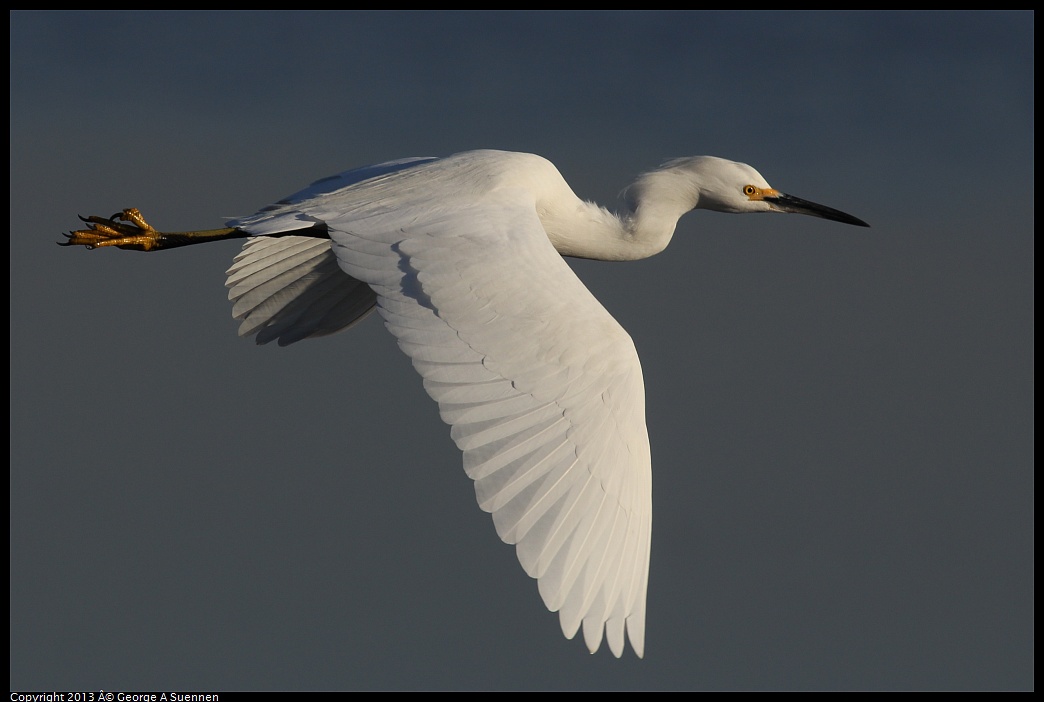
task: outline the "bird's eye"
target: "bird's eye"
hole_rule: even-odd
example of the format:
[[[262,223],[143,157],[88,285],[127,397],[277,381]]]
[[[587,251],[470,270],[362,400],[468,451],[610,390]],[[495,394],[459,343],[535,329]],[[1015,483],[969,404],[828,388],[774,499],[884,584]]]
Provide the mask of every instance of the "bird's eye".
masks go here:
[[[759,192],[758,188],[752,185],[746,185],[743,189],[743,193],[749,197],[751,197],[755,195]]]

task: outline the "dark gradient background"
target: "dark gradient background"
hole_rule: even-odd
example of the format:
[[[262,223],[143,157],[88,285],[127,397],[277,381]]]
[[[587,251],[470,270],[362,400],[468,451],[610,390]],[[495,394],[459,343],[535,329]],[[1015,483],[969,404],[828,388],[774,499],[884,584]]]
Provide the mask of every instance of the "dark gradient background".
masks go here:
[[[1029,689],[1033,688],[1034,17],[1033,13],[121,13],[11,12],[11,59],[11,681],[12,689],[96,690],[579,689]],[[654,527],[645,660],[587,654],[581,640],[568,641],[475,499],[448,433],[410,366],[376,316],[351,332],[286,348],[256,346],[237,337],[222,281],[238,244],[224,243],[155,254],[61,249],[53,243],[84,216],[136,206],[160,229],[212,228],[346,168],[407,156],[444,155],[476,147],[533,151],[553,160],[579,195],[611,205],[633,175],[670,157],[707,153],[752,163],[776,188],[865,218],[871,230],[797,216],[688,215],[665,253],[637,264],[575,263],[575,270],[635,339],[645,370],[654,465]]]

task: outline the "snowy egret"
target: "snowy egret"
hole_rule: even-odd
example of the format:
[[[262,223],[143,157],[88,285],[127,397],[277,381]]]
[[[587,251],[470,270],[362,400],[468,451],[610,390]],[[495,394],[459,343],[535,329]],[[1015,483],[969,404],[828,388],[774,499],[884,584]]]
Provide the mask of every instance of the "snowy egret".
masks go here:
[[[660,253],[669,242],[680,217],[695,207],[727,212],[796,212],[863,227],[866,223],[845,213],[780,193],[749,165],[709,156],[676,159],[638,177],[624,193],[626,207],[619,215],[577,197],[551,162],[531,154],[476,150],[444,158],[405,159],[353,170],[323,180],[251,216],[229,221],[224,229],[170,233],[155,231],[134,208],[108,218],[87,217],[87,228],[67,234],[65,244],[150,251],[229,238],[250,237],[228,272],[227,284],[241,335],[282,345],[346,329],[376,308],[416,368],[461,451],[481,508],[491,513],[500,539],[515,545],[519,559],[551,611],[559,611],[563,633],[572,639],[582,624],[586,645],[593,653],[605,637],[614,656],[623,655],[625,633],[637,655],[642,657],[651,525],[651,471],[642,372],[632,339],[574,275],[561,256],[631,261]]]

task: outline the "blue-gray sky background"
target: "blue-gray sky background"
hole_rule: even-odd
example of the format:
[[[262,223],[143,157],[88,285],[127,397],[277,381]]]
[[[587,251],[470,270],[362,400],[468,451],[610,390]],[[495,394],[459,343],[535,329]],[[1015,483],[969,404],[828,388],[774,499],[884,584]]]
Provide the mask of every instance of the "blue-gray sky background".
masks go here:
[[[127,13],[12,12],[11,19],[11,689],[1028,689],[1033,687],[1033,423],[1034,15],[1030,13]],[[568,641],[483,512],[435,407],[376,316],[348,333],[284,348],[255,346],[237,338],[222,281],[238,245],[225,243],[153,254],[59,249],[53,242],[85,216],[136,206],[160,229],[212,228],[346,168],[405,156],[442,155],[474,147],[532,151],[552,159],[580,195],[608,205],[636,173],[670,157],[707,153],[749,162],[776,188],[865,218],[869,230],[803,217],[689,214],[665,254],[632,264],[577,263],[573,268],[632,335],[644,363],[654,464],[654,527],[645,660],[587,654],[581,640]]]

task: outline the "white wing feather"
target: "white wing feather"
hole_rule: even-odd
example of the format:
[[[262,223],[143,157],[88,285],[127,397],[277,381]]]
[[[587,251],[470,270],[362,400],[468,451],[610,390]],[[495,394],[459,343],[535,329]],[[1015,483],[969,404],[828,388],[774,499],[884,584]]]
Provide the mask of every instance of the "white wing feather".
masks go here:
[[[256,335],[257,343],[262,344],[275,340],[284,346],[306,338],[327,335],[346,329],[367,316],[374,308],[377,298],[368,286],[344,274],[338,265],[328,240],[302,236],[285,236],[280,238],[258,237],[249,240],[228,271],[226,285],[229,289],[229,298],[233,303],[233,318],[242,320],[239,330],[239,336]]]
[[[586,645],[594,653],[604,634],[614,655],[622,655],[625,633],[637,655],[642,656],[651,522],[651,475],[641,367],[630,337],[587,290],[552,246],[539,220],[533,194],[522,188],[492,188],[485,192],[456,193],[450,186],[436,194],[415,185],[423,180],[391,174],[339,192],[322,193],[310,200],[293,199],[231,225],[253,232],[273,233],[275,219],[300,228],[302,222],[325,223],[345,279],[364,282],[376,293],[378,310],[421,376],[460,450],[482,509],[491,512],[499,537],[515,545],[523,569],[537,580],[544,603],[559,614],[563,632],[571,639],[582,624]],[[249,243],[228,280],[234,294],[258,273],[247,272],[263,245]],[[280,267],[296,271],[313,264],[289,259],[302,252],[306,262],[312,249],[291,244],[279,249]]]

